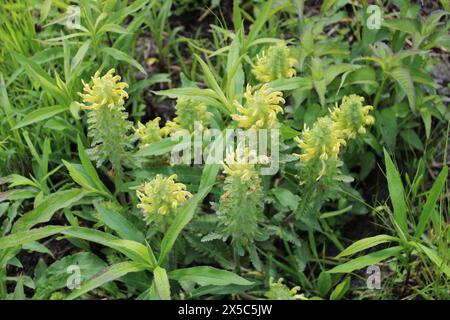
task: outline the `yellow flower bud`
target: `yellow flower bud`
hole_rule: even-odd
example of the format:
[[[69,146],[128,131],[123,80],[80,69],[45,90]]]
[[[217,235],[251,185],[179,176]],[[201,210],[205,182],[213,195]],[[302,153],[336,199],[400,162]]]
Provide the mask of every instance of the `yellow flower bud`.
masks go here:
[[[84,104],[80,104],[81,108],[86,109],[98,109],[104,106],[111,108],[118,107],[122,107],[124,103],[124,99],[128,98],[128,95],[125,90],[129,86],[124,82],[119,82],[121,78],[119,75],[114,76],[115,69],[111,69],[103,76],[101,78],[98,70],[92,78],[93,85],[91,86],[83,81],[84,89],[83,87],[85,93],[78,93],[83,99]]]
[[[275,80],[289,78],[295,76],[296,72],[293,67],[297,62],[288,46],[283,42],[279,42],[279,43],[271,47],[266,51],[263,52],[261,56],[257,57],[257,61],[252,70],[258,80],[265,83]]]
[[[248,86],[244,95],[246,102],[243,106],[237,103],[237,110],[240,114],[232,114],[231,116],[233,120],[237,121],[239,127],[247,129],[253,129],[257,130],[262,128],[273,129],[278,127],[277,114],[279,113],[283,113],[283,109],[279,104],[285,104],[285,101],[282,96],[282,92],[272,90],[269,86],[266,84],[252,94],[250,86]]]

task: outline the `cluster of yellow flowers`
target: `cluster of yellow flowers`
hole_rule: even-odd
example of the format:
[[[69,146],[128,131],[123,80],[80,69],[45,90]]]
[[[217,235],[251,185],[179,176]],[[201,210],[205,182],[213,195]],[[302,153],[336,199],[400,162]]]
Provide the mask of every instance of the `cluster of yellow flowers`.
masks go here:
[[[128,98],[128,94],[125,90],[128,86],[128,84],[124,82],[119,82],[122,78],[118,75],[114,76],[115,69],[110,69],[104,76],[100,77],[100,73],[98,70],[92,78],[93,85],[91,86],[82,80],[84,93],[78,93],[83,99],[84,104],[79,103],[81,108],[89,110],[97,110],[106,105],[108,108],[121,107],[124,103],[124,99]]]
[[[297,62],[291,51],[284,41],[270,47],[268,50],[263,52],[261,56],[257,57],[257,61],[252,70],[258,80],[264,83],[280,79],[295,77],[296,72],[293,67]]]
[[[298,137],[293,138],[304,152],[298,156],[300,160],[305,162],[319,158],[321,160],[328,160],[328,158],[337,158],[340,150],[341,145],[345,145],[345,140],[341,137],[341,133],[335,128],[335,122],[329,117],[322,117],[317,119],[311,130],[305,126],[305,127],[302,133],[302,138]]]
[[[321,164],[320,172],[317,179],[320,179],[325,173],[328,164],[336,165],[341,147],[345,145],[347,140],[351,139],[355,139],[357,134],[362,134],[366,132],[365,126],[373,124],[375,120],[373,116],[369,115],[369,111],[374,107],[367,105],[363,106],[364,98],[356,95],[351,95],[343,98],[341,105],[333,109],[330,116],[321,117],[316,120],[311,129],[305,126],[301,136],[293,138],[304,153],[295,155],[305,164],[314,164],[319,160]]]
[[[199,124],[201,127],[200,129],[207,126],[212,115],[211,113],[207,111],[207,107],[205,103],[195,101],[191,99],[182,98],[178,98],[177,103],[175,107],[176,111],[176,116],[172,121],[176,124],[171,126],[175,128],[177,127],[193,132],[195,128],[194,127],[195,124]]]
[[[137,123],[137,128],[134,129],[136,135],[139,139],[139,147],[142,148],[150,144],[161,140],[164,135],[163,130],[159,127],[160,117],[155,118],[155,119],[148,121],[145,125],[140,122]]]
[[[152,120],[148,121],[145,125],[139,122],[138,121],[138,126],[135,130],[136,135],[140,141],[139,147],[144,147],[163,138],[171,135],[175,132],[182,129],[192,132],[195,130],[194,125],[200,125],[199,129],[203,129],[208,124],[212,115],[209,111],[208,113],[206,104],[189,99],[183,98],[178,98],[176,106],[176,116],[172,121],[168,120],[163,128],[159,127],[160,118],[158,117]]]
[[[283,108],[279,105],[286,103],[282,96],[282,92],[278,91],[273,91],[268,84],[264,84],[261,88],[257,90],[252,94],[250,85],[248,86],[244,95],[246,102],[243,106],[236,102],[238,114],[233,114],[231,118],[237,122],[239,127],[247,129],[253,129],[257,130],[262,128],[269,129],[273,129],[278,127],[277,114],[279,113],[283,113]]]
[[[168,177],[167,178],[160,174],[157,174],[153,179],[135,188],[137,189],[136,193],[140,203],[136,206],[142,210],[144,215],[144,220],[148,223],[153,222],[158,215],[164,215],[173,212],[189,198],[193,195],[186,190],[185,184],[174,182],[177,177],[175,174]]]
[[[235,177],[239,177],[242,182],[246,182],[258,174],[255,168],[255,164],[263,164],[268,162],[268,156],[256,156],[256,150],[251,150],[245,147],[245,144],[242,142],[238,144],[238,145],[235,151],[229,150],[222,164],[224,168],[224,173],[230,176]]]
[[[375,122],[375,118],[368,113],[374,108],[369,105],[363,106],[364,98],[353,93],[352,95],[343,97],[340,107],[335,107],[332,111],[331,116],[335,123],[336,129],[340,131],[345,139],[355,139],[357,134],[364,134],[366,131],[365,126],[373,124]]]

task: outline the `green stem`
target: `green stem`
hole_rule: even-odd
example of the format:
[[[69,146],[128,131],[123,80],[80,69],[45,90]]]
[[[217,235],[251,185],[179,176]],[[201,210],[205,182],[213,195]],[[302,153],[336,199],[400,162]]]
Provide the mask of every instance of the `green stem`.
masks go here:
[[[374,106],[375,110],[378,106],[382,91],[383,91],[386,79],[385,73],[384,75],[383,73],[383,78],[381,83],[377,91],[376,95],[374,99]]]

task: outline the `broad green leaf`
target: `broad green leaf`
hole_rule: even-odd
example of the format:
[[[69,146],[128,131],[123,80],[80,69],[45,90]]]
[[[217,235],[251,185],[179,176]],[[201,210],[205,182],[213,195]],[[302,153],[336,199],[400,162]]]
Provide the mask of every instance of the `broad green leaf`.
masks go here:
[[[182,230],[190,221],[193,217],[196,209],[198,205],[208,193],[211,187],[206,188],[201,190],[193,197],[186,202],[178,211],[175,219],[169,228],[163,239],[161,243],[161,250],[158,262],[160,264],[164,261],[166,257],[172,248],[177,238]]]
[[[19,246],[38,240],[57,234],[65,230],[70,227],[58,226],[45,226],[47,227],[38,228],[25,231],[20,231],[0,238],[0,250],[14,247]]]
[[[36,282],[36,290],[33,299],[36,300],[48,299],[52,293],[67,286],[67,281],[70,274],[68,271],[68,267],[75,265],[79,267],[80,283],[83,283],[99,273],[108,266],[104,261],[94,254],[90,252],[79,252],[74,254],[65,256],[59,259],[47,267],[41,278],[40,276]]]
[[[71,189],[69,190],[59,191],[49,195],[33,210],[23,215],[15,224],[13,228],[14,232],[27,230],[31,228],[35,225],[41,223],[48,222],[52,217],[55,212],[59,210],[64,208],[68,208],[75,203],[83,198],[85,194],[85,191],[81,189]]]
[[[83,43],[83,44],[78,50],[71,62],[70,69],[71,72],[73,72],[78,65],[82,62],[86,54],[89,49],[91,42],[92,41],[88,40]]]
[[[382,25],[392,30],[396,30],[409,34],[418,33],[419,31],[419,27],[418,23],[416,19],[408,18],[401,18],[397,17],[394,19],[382,19]]]
[[[365,238],[357,241],[348,247],[339,254],[336,258],[339,258],[347,256],[352,255],[361,251],[371,248],[380,244],[390,242],[396,241],[400,240],[398,238],[387,235],[381,234],[383,235],[379,235],[372,237]]]
[[[40,121],[45,120],[52,117],[57,114],[61,113],[68,110],[69,109],[65,106],[55,105],[55,106],[40,108],[26,115],[13,129],[16,129],[21,128]]]
[[[207,266],[198,266],[189,268],[179,269],[169,272],[168,277],[173,280],[195,282],[202,286],[210,285],[223,286],[232,284],[241,285],[250,285],[253,283],[249,281],[232,272],[211,267]]]
[[[345,263],[337,266],[326,272],[333,273],[350,273],[356,270],[379,263],[380,262],[398,254],[403,251],[403,247],[399,246],[392,247],[375,252],[370,253],[366,255],[356,258]]]
[[[148,247],[135,241],[120,239],[110,234],[93,229],[81,227],[55,226],[47,226],[45,227],[16,232],[0,238],[0,250],[14,247],[45,238],[59,233],[71,237],[73,237],[100,244],[114,249],[121,252],[132,260],[145,266],[149,269],[153,269],[156,264],[155,259],[150,256]]]
[[[167,275],[166,270],[158,266],[154,269],[153,273],[154,275],[154,280],[159,298],[162,300],[169,300],[171,299],[170,288],[169,280]]]
[[[103,193],[111,198],[115,198],[113,196],[106,187],[100,179],[100,178],[95,168],[92,164],[85,150],[81,140],[79,136],[77,138],[77,144],[78,154],[82,165],[85,171],[89,176],[96,186],[98,190],[102,191]]]
[[[400,175],[386,150],[384,150],[384,156],[386,168],[386,175],[390,197],[393,207],[393,213],[395,221],[404,236],[408,235],[407,216],[407,205],[405,199],[405,193],[404,189]]]
[[[121,252],[135,262],[140,263],[146,266],[150,269],[154,268],[155,264],[149,253],[147,246],[135,241],[120,239],[110,234],[93,229],[80,227],[71,227],[60,232],[65,235],[97,243],[114,249]]]
[[[68,163],[67,161],[63,160],[62,161],[63,163],[69,172],[69,174],[73,180],[87,191],[94,192],[94,193],[103,194],[103,192],[102,191],[97,189],[95,185],[95,184],[91,178],[84,170],[84,169],[81,165],[77,164]]]
[[[127,54],[117,49],[109,47],[106,47],[102,49],[103,52],[110,56],[119,61],[123,61],[131,65],[137,69],[141,72],[145,74],[147,74],[147,73],[140,63]]]
[[[216,80],[213,74],[208,66],[199,56],[195,54],[196,59],[200,65],[200,66],[205,77],[205,80],[210,88],[214,90],[214,91],[217,95],[219,100],[226,106],[227,110],[227,114],[233,111],[233,107],[230,104],[228,100]]]
[[[313,88],[313,84],[312,80],[308,78],[298,77],[292,77],[294,78],[275,80],[269,83],[269,85],[273,90],[280,91],[294,90],[298,89],[303,90],[310,90]]]
[[[67,298],[68,300],[72,300],[86,293],[107,283],[115,280],[131,272],[139,272],[145,270],[145,266],[135,262],[129,261],[118,263],[107,268],[102,273],[95,277],[82,284],[80,288],[73,291]]]
[[[446,165],[442,170],[437,178],[434,183],[427,197],[426,203],[423,207],[415,233],[415,237],[420,237],[423,233],[428,222],[435,207],[437,201],[445,185],[448,175],[448,168]]]
[[[300,201],[300,197],[296,195],[295,195],[289,190],[285,188],[279,187],[272,190],[272,191],[278,201],[284,206],[288,208],[293,211],[295,211],[296,210],[298,206]]]
[[[416,111],[415,100],[415,91],[413,82],[411,76],[409,72],[406,68],[401,67],[397,67],[390,71],[392,78],[396,81],[406,94],[408,99],[409,105],[412,111]]]
[[[351,279],[350,277],[347,277],[345,280],[338,284],[331,294],[330,295],[330,300],[339,300],[343,297],[350,287]]]
[[[116,232],[122,239],[126,239],[135,241],[140,243],[144,243],[144,237],[143,233],[139,230],[128,220],[121,214],[112,209],[106,207],[95,201],[94,205],[98,213],[100,219],[103,223]]]
[[[325,272],[321,272],[318,278],[317,279],[317,290],[319,294],[321,297],[325,297],[325,296],[329,291],[331,289],[332,283],[331,275],[329,273]]]
[[[166,138],[159,141],[152,143],[149,145],[139,150],[136,154],[136,156],[141,157],[157,156],[165,154],[171,152],[174,147],[178,145],[180,141],[176,139]]]
[[[400,134],[403,139],[403,140],[416,149],[423,152],[424,148],[423,144],[419,137],[415,131],[411,129],[406,129],[408,130],[402,130]]]
[[[414,243],[414,244],[418,250],[419,250],[425,253],[432,262],[443,272],[444,272],[447,277],[450,277],[450,267],[447,262],[446,262],[440,257],[436,251],[429,248],[419,243],[415,242]]]

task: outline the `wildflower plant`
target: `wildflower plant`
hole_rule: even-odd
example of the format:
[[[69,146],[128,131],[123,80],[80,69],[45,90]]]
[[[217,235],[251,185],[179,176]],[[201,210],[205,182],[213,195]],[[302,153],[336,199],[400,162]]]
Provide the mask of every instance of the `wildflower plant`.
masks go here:
[[[134,129],[136,137],[139,139],[139,148],[145,147],[152,143],[160,141],[164,135],[164,131],[160,127],[159,123],[161,119],[158,117],[148,121],[145,125],[138,121],[137,128]]]
[[[188,198],[193,197],[190,192],[186,191],[186,187],[183,183],[175,182],[177,178],[176,174],[166,177],[158,173],[152,180],[145,182],[136,188],[136,194],[139,200],[138,208],[142,210],[144,220],[147,224],[160,222],[164,223],[170,216],[176,213],[177,208],[183,204]]]
[[[261,88],[256,90],[252,93],[250,85],[248,85],[244,94],[246,101],[243,106],[236,102],[238,114],[233,114],[232,119],[236,121],[239,127],[246,129],[252,129],[256,130],[264,128],[267,129],[273,129],[278,128],[279,124],[277,118],[278,113],[283,113],[283,109],[280,105],[284,104],[285,102],[280,91],[275,91],[270,88],[268,84],[264,84]]]
[[[259,224],[263,221],[263,214],[264,193],[262,187],[257,165],[268,162],[267,157],[261,156],[256,156],[255,151],[245,147],[242,141],[235,150],[229,150],[223,163],[225,178],[223,189],[224,191],[220,198],[218,207],[219,225],[217,232],[224,241],[230,238],[233,245],[238,255],[242,256],[246,252],[250,252],[251,256],[256,260],[256,254],[254,242],[265,238],[265,234]]]
[[[84,93],[79,93],[84,102],[79,104],[81,108],[88,111],[88,136],[92,138],[91,146],[92,144],[91,154],[96,161],[99,168],[103,162],[108,161],[112,164],[114,170],[119,171],[122,165],[130,160],[129,151],[133,141],[133,137],[130,133],[132,126],[132,122],[127,120],[129,114],[125,112],[124,103],[124,99],[128,97],[125,89],[129,86],[125,83],[120,81],[121,77],[114,74],[115,70],[111,69],[102,77],[98,70],[92,78],[92,85],[83,82],[84,86]]]
[[[312,174],[318,180],[325,175],[332,176],[338,173],[336,169],[342,164],[339,158],[339,154],[343,146],[345,146],[348,140],[356,138],[358,134],[363,134],[367,131],[365,127],[374,123],[375,119],[368,113],[372,110],[372,106],[367,105],[363,105],[364,98],[353,94],[349,96],[344,97],[340,106],[333,109],[330,116],[321,117],[316,120],[311,129],[305,126],[301,136],[294,138],[302,152],[301,154],[295,154],[301,162],[303,168],[307,168],[308,175]]]
[[[294,56],[291,49],[287,46],[285,42],[282,41],[270,47],[259,56],[257,57],[257,61],[253,67],[253,73],[258,80],[264,83],[270,82],[276,80],[290,78],[296,75],[296,70],[292,67],[297,63],[297,59]]]
[[[352,95],[343,97],[342,101],[339,107],[336,106],[331,113],[331,117],[335,122],[335,127],[336,129],[344,139],[355,139],[358,134],[364,134],[366,131],[365,126],[371,125],[375,122],[375,118],[368,113],[374,108],[369,105],[363,105],[364,98],[353,93]]]
[[[325,173],[334,171],[339,164],[338,156],[342,146],[346,143],[341,134],[335,127],[335,123],[329,116],[317,118],[311,129],[305,126],[303,131],[301,137],[295,137],[294,139],[302,151],[302,154],[295,154],[301,162],[302,167],[308,168],[318,181]]]

